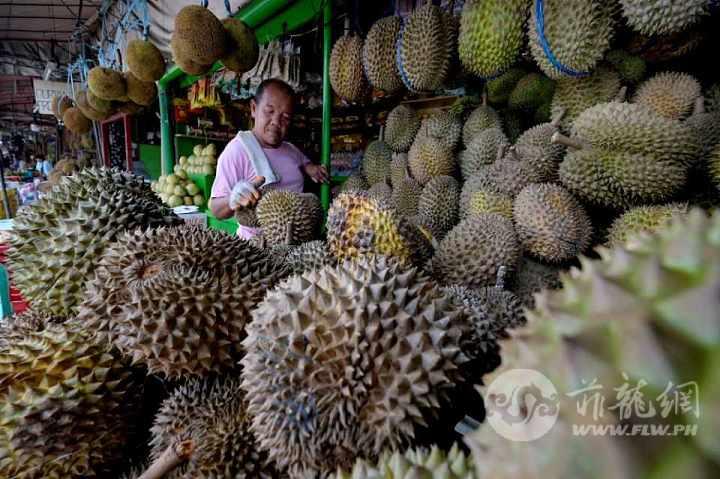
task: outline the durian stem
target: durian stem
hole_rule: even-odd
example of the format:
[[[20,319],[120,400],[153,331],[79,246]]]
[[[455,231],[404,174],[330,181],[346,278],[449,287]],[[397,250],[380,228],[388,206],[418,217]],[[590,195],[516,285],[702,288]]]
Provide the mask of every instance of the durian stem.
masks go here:
[[[157,460],[153,462],[150,466],[138,479],[161,479],[167,474],[181,464],[189,459],[193,450],[193,443],[190,439],[168,447]]]
[[[628,90],[626,86],[623,86],[619,91],[615,98],[616,103],[617,102],[621,102],[621,103],[626,101],[627,94],[627,90]]]
[[[696,115],[705,113],[705,100],[703,96],[699,96],[695,101],[693,113],[693,115]]]
[[[385,126],[383,125],[380,126],[379,135],[379,139],[384,142],[385,138]]]
[[[487,106],[488,101],[488,97],[487,88],[484,88],[483,91],[481,98],[481,103],[483,106]]]
[[[555,144],[559,144],[579,150],[583,149],[584,145],[579,141],[566,136],[556,131],[551,138],[551,142]]]
[[[565,115],[567,110],[565,108],[561,108],[556,116],[552,119],[551,124],[556,127],[557,127],[561,124],[562,119]]]
[[[286,231],[285,243],[288,247],[292,244],[293,234],[294,229],[292,221],[291,221],[287,224]]]

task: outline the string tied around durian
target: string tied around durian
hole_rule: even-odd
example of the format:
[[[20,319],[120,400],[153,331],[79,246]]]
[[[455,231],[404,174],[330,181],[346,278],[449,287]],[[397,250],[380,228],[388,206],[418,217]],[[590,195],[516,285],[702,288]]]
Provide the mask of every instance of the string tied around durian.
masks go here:
[[[536,19],[535,26],[539,41],[547,59],[551,62],[554,67],[567,76],[576,77],[584,77],[590,75],[590,71],[578,71],[571,68],[559,61],[552,51],[545,35],[544,2],[544,0],[535,0],[535,7]]]

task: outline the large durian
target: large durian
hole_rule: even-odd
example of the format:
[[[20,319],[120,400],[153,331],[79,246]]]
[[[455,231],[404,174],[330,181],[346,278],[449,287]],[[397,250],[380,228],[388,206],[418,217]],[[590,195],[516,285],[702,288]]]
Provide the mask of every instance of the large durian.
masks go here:
[[[512,221],[498,214],[488,213],[468,217],[452,229],[441,242],[433,258],[433,270],[439,280],[445,284],[455,284],[476,288],[495,284],[498,270],[502,265],[509,271],[513,271],[520,256],[520,247]]]
[[[410,218],[418,213],[418,203],[423,191],[423,185],[413,178],[406,177],[396,185],[392,192],[391,204],[401,218]]]
[[[69,96],[65,95],[59,96],[54,96],[51,102],[51,109],[53,113],[58,120],[63,120],[64,113],[70,108],[74,106],[74,102]]]
[[[334,265],[336,261],[329,251],[325,241],[315,240],[314,241],[306,242],[292,248],[285,257],[285,262],[294,274],[300,274],[306,271],[319,269],[327,265]]]
[[[108,116],[110,111],[108,101],[100,100],[106,103],[107,111],[98,110],[90,104],[88,97],[89,92],[85,91],[79,91],[76,95],[75,100],[76,106],[82,113],[85,117],[91,120],[98,121],[104,120]]]
[[[401,29],[397,45],[397,65],[400,76],[408,89],[414,91],[433,91],[439,88],[445,80],[449,70],[451,58],[451,51],[448,47],[448,24],[442,11],[438,6],[429,3],[420,7],[409,15]]]
[[[163,75],[165,71],[165,61],[159,49],[151,41],[134,39],[127,43],[126,58],[128,68],[133,75],[141,81],[150,82],[158,81]]]
[[[518,236],[525,251],[538,258],[552,263],[557,263],[573,259],[585,250],[590,244],[593,232],[590,220],[582,205],[564,188],[554,184],[544,183],[527,185],[515,198],[513,209],[513,216]]]
[[[171,38],[170,44],[173,62],[185,73],[191,75],[202,75],[208,72],[212,68],[212,64],[207,64],[199,63],[189,58],[185,52],[184,45],[174,34]]]
[[[362,191],[367,189],[368,185],[363,173],[359,171],[355,171],[349,175],[346,180],[342,185],[341,191]]]
[[[424,222],[430,230],[435,238],[439,240],[443,238],[447,232],[451,230],[456,224],[458,220],[458,213],[460,189],[460,185],[455,178],[448,176],[438,176],[429,181],[424,187],[420,196],[417,207],[417,214],[426,220]]]
[[[398,153],[407,152],[410,148],[421,125],[421,119],[414,109],[406,105],[400,104],[390,111],[386,119],[386,123],[384,133],[384,141],[391,147],[393,151]]]
[[[380,140],[376,140],[369,143],[366,148],[363,157],[362,168],[364,176],[370,186],[385,181],[390,178],[390,167],[392,159],[392,151],[386,142]]]
[[[330,60],[330,81],[333,89],[338,96],[351,103],[358,102],[362,99],[367,90],[367,82],[364,74],[362,61],[363,41],[360,36],[353,34],[346,34],[338,39],[333,47]]]
[[[686,0],[676,1],[654,0],[620,0],[623,15],[632,28],[645,35],[663,35],[678,32],[698,22],[702,16],[708,13],[708,7],[710,3],[705,0]]]
[[[78,107],[71,107],[66,109],[62,117],[64,125],[73,133],[81,135],[89,132],[92,128],[92,123],[82,112]]]
[[[463,142],[466,146],[472,141],[477,134],[486,129],[491,128],[495,128],[502,129],[502,123],[500,117],[495,109],[489,106],[482,104],[472,111],[463,125],[463,135],[462,133]]]
[[[511,149],[507,155],[494,163],[483,168],[476,176],[481,179],[484,188],[490,188],[496,192],[510,198],[515,198],[523,188],[532,183],[536,183],[540,182],[540,176],[531,163],[522,160],[518,155],[516,149]]]
[[[559,165],[563,158],[565,151],[565,147],[561,144],[552,143],[552,135],[559,131],[558,126],[561,120],[562,116],[557,116],[552,122],[540,124],[525,131],[516,141],[514,147],[519,158],[524,162],[529,163],[537,174],[540,182],[552,182],[557,180]]]
[[[177,378],[186,375],[204,375],[233,369],[242,352],[240,345],[252,309],[283,272],[273,263],[269,253],[255,248],[240,238],[194,225],[183,225],[178,227],[129,232],[123,235],[107,249],[95,268],[95,276],[87,285],[86,299],[80,306],[77,321],[95,334],[96,341],[101,344],[111,343],[135,362],[145,364],[151,373],[160,373],[169,378]]]
[[[560,125],[564,130],[570,130],[573,122],[581,113],[590,107],[600,103],[608,102],[614,99],[620,90],[620,79],[616,72],[601,65],[592,75],[581,78],[562,78],[557,81],[551,105],[551,118],[562,117]]]
[[[3,325],[0,329],[0,407],[0,476],[7,478],[68,478],[109,477],[123,458],[124,451],[139,402],[142,384],[140,379],[114,351],[109,351],[105,345],[93,345],[86,330],[75,324],[45,324],[45,318],[25,319],[21,325]]]
[[[107,68],[98,66],[91,69],[88,73],[88,88],[93,94],[102,99],[107,100],[116,100],[122,98],[126,93],[126,85],[125,80],[121,72]]]
[[[508,99],[508,107],[512,109],[528,112],[534,111],[544,104],[551,101],[555,87],[555,82],[547,77],[539,73],[531,72],[524,76],[517,82]]]
[[[468,202],[466,210],[462,213],[462,218],[479,214],[490,213],[497,213],[511,220],[513,219],[513,199],[510,197],[497,191],[492,185],[489,185],[473,191]]]
[[[688,74],[673,72],[663,72],[652,77],[640,84],[631,102],[639,104],[651,109],[658,114],[666,118],[679,120],[685,118],[692,113],[696,100],[701,94],[701,85],[695,78]]]
[[[388,16],[380,19],[372,25],[365,39],[362,55],[364,71],[370,83],[377,89],[392,94],[403,88],[403,83],[399,75],[396,59],[396,45],[402,22],[400,18],[395,16]]]
[[[634,104],[612,102],[594,106],[581,114],[574,122],[574,141],[560,166],[559,175],[564,185],[582,199],[596,205],[620,209],[635,205],[662,202],[676,194],[684,185],[687,174],[687,166],[696,159],[699,149],[697,140],[692,130],[681,122],[661,117],[643,106]]]
[[[417,136],[428,136],[438,139],[449,151],[454,151],[458,144],[462,133],[463,124],[459,117],[447,111],[438,111],[431,114],[426,118],[422,120],[421,126],[418,132]]]
[[[93,109],[97,111],[100,115],[108,116],[113,108],[112,101],[108,100],[102,99],[93,94],[91,90],[85,91],[85,96],[86,104]],[[128,77],[124,75],[126,82]]]
[[[573,1],[557,0],[544,0],[542,10],[537,9],[537,1],[528,20],[528,31],[530,50],[535,61],[547,76],[552,78],[573,77],[589,74],[603,57],[610,45],[613,33],[613,25],[614,3],[601,0],[577,0]],[[554,57],[556,64],[550,61],[548,51]],[[543,20],[541,25],[539,15],[540,10],[543,14]],[[545,28],[540,31],[540,25]]]
[[[464,365],[469,359],[459,348],[470,331],[470,321],[431,280],[416,269],[378,256],[293,276],[270,292],[254,312],[244,345],[247,352],[242,361],[243,388],[246,392],[252,418],[251,429],[263,451],[294,479],[333,473],[338,467],[349,469],[357,458],[373,458],[386,448],[395,448],[411,445],[418,426],[430,426],[464,380]]]
[[[239,380],[227,377],[220,379],[193,379],[177,388],[169,398],[164,401],[155,418],[152,428],[151,458],[159,463],[164,454],[173,453],[178,456],[179,465],[168,471],[163,477],[170,479],[250,478],[269,479],[279,477],[278,473],[269,463],[267,454],[258,451],[253,435],[250,430],[250,418],[247,413],[247,405]]]
[[[340,194],[333,202],[328,212],[327,221],[327,241],[330,252],[340,261],[370,254],[376,254],[394,257],[400,260],[421,265],[431,253],[431,246],[428,240],[417,228],[404,218],[399,216],[393,207],[387,204],[370,198],[366,194],[357,192]]]
[[[509,146],[509,142],[502,130],[496,127],[492,127],[483,130],[474,135],[473,139],[466,145],[466,149],[459,153],[458,160],[462,177],[466,179],[477,174],[481,171],[483,166],[494,163],[498,159],[499,153]]]
[[[528,0],[467,0],[463,7],[461,18],[458,45],[459,57],[463,65],[470,73],[485,78],[497,76],[512,66],[518,56],[523,45],[523,24],[527,15]]]
[[[252,70],[259,58],[259,46],[254,31],[250,28],[242,21],[233,17],[229,17],[221,21],[227,34],[227,48],[226,53],[221,59],[222,63],[228,69],[237,73],[242,73]]]
[[[634,207],[626,211],[614,220],[608,232],[607,239],[608,245],[624,245],[627,240],[632,236],[642,233],[651,233],[663,227],[675,216],[687,213],[687,205],[679,203],[673,204],[645,206]]]
[[[720,144],[720,112],[705,112],[705,101],[703,97],[697,97],[693,113],[685,122],[695,133],[701,145],[702,150],[701,157],[708,157],[716,145]]]
[[[405,153],[394,153],[392,157],[390,168],[390,178],[392,186],[396,186],[400,184],[408,175],[408,155]]]
[[[454,174],[456,167],[455,156],[452,149],[448,147],[447,142],[435,136],[431,136],[427,131],[422,134],[418,134],[408,154],[408,165],[409,171],[413,178],[423,185],[427,184],[434,177]]]
[[[285,190],[271,190],[264,193],[258,202],[256,209],[258,223],[267,242],[268,246],[272,246],[282,244],[293,245],[316,239],[319,232],[322,216],[322,210],[319,199],[313,193],[301,193]]]
[[[646,61],[639,56],[633,55],[623,50],[613,50],[608,52],[605,58],[619,74],[623,83],[634,85],[638,84],[645,76],[647,68]]]
[[[555,266],[547,265],[536,261],[527,257],[523,257],[515,273],[512,277],[509,286],[509,290],[515,294],[525,307],[532,309],[535,305],[534,295],[544,290],[558,289],[561,285],[560,280],[560,270]]]
[[[85,297],[85,282],[91,278],[100,255],[122,232],[140,227],[150,227],[173,224],[179,221],[159,200],[142,178],[115,170],[85,169],[72,176],[64,177],[42,199],[30,206],[20,210],[14,220],[14,231],[8,256],[14,283],[34,310],[64,317],[73,315],[79,302]]]
[[[154,82],[147,82],[137,79],[132,72],[128,71],[125,75],[125,79],[127,86],[127,95],[130,101],[141,106],[148,106],[152,104],[157,94],[157,88]]]
[[[528,74],[522,69],[517,67],[513,67],[502,74],[495,78],[488,80],[486,84],[488,96],[488,101],[493,104],[506,104],[517,83]]]
[[[174,57],[178,57],[194,65],[210,66],[227,52],[227,33],[221,21],[207,8],[197,5],[189,5],[182,8],[175,17],[174,28],[171,41],[173,45]]]
[[[385,181],[381,181],[371,186],[367,191],[368,195],[373,198],[387,202],[392,202],[393,188]]]

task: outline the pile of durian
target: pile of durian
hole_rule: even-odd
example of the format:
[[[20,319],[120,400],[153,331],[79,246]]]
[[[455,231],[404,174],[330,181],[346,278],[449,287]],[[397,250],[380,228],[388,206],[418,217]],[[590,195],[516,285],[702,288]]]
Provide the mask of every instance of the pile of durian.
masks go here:
[[[687,72],[653,72],[640,56],[610,49],[618,12],[625,27],[660,35],[690,26],[706,10],[697,2],[674,4],[657,16],[655,0],[623,1],[617,13],[602,1],[544,2],[545,39],[565,67],[557,71],[536,43],[534,1],[466,1],[460,20],[428,4],[402,22],[385,18],[370,28],[360,76],[379,89],[439,89],[459,60],[472,75],[492,76],[481,98],[461,98],[452,108],[423,117],[402,102],[388,115],[383,135],[368,145],[361,171],[350,177],[331,204],[322,233],[319,200],[312,195],[265,189],[250,215],[262,231],[253,242],[181,222],[140,178],[112,170],[87,169],[61,179],[41,201],[19,211],[8,256],[12,280],[30,303],[31,312],[0,323],[0,477],[343,478],[629,477],[708,477],[720,464],[717,411],[720,405],[720,213],[715,210],[719,197],[720,149],[715,96]],[[546,375],[561,393],[580,389],[595,377],[605,385],[642,381],[653,398],[669,383],[697,382],[701,415],[697,435],[658,438],[573,435],[572,426],[580,421],[572,399],[560,397],[558,420],[550,432],[534,442],[512,442],[501,437],[484,420],[488,386],[497,375],[513,369],[534,369]],[[618,417],[606,408],[603,424],[640,425],[640,417]],[[395,80],[372,75],[374,61],[396,71]],[[670,426],[697,420],[682,413],[664,418]],[[526,37],[535,66],[518,58]],[[342,82],[359,72],[338,61]],[[454,426],[474,422],[481,424],[463,437]],[[562,71],[593,71],[575,80]],[[343,42],[345,52],[357,49],[356,39]]]

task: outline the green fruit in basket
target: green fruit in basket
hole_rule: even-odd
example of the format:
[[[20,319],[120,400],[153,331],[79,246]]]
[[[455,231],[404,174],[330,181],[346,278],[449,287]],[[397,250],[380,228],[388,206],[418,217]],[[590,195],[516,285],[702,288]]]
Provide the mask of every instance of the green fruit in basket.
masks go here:
[[[196,194],[195,196],[194,194],[193,201],[194,205],[199,207],[203,206],[204,202],[204,198],[202,194]]]
[[[193,153],[195,156],[199,156],[203,154],[203,146],[201,145],[195,145],[193,149]]]
[[[176,207],[182,205],[183,203],[182,197],[178,195],[173,195],[169,197],[168,202],[167,202],[170,207]]]
[[[198,194],[200,190],[196,184],[191,182],[186,185],[186,187],[187,193],[192,196],[193,196]]]
[[[193,197],[191,196],[184,196],[183,199],[184,204],[189,206],[192,205],[193,205]]]
[[[178,184],[173,189],[173,194],[181,197],[185,195],[185,188]]]
[[[167,183],[174,186],[175,185],[179,182],[179,178],[174,174],[170,174],[166,179]]]

